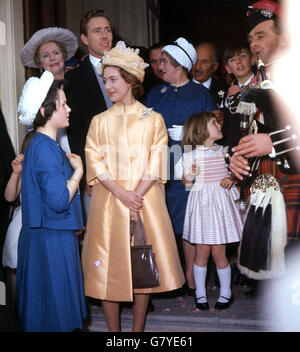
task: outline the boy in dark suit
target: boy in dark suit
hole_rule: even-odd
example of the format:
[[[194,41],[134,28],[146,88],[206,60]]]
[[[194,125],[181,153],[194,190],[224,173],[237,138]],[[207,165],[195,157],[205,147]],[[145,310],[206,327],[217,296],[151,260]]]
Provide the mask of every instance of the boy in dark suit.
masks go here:
[[[248,88],[254,75],[252,71],[252,57],[248,43],[244,42],[237,42],[228,45],[225,49],[223,58],[226,71],[231,75],[232,79],[224,104],[224,121],[222,126],[222,130],[225,141],[225,145],[229,145],[229,153],[231,148],[237,145],[242,136],[240,128],[240,123],[241,115],[236,112],[237,107],[240,101],[241,96]]]

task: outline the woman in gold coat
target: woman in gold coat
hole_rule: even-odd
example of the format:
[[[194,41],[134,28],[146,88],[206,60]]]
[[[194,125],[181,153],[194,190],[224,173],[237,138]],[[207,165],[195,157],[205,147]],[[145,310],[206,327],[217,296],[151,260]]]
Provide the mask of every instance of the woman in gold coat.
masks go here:
[[[170,291],[180,288],[184,283],[184,276],[180,263],[173,231],[165,201],[164,184],[167,178],[167,133],[163,117],[135,100],[142,93],[141,83],[144,77],[144,68],[147,66],[134,50],[126,47],[124,42],[118,42],[116,47],[105,55],[101,67],[107,92],[115,105],[108,110],[94,117],[89,128],[86,144],[87,182],[93,186],[91,204],[82,254],[82,262],[86,296],[101,299],[108,326],[110,331],[119,331],[119,301],[134,301],[133,310],[134,318],[132,331],[143,331],[147,307],[150,293]],[[130,249],[130,219],[136,219],[139,213],[144,224],[148,243],[153,247],[160,277],[160,286],[147,289],[133,289]]]

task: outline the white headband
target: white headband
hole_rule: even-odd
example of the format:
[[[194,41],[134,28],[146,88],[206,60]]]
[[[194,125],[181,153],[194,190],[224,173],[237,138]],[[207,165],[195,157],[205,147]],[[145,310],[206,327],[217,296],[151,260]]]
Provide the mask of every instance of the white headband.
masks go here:
[[[19,101],[18,108],[18,112],[20,113],[19,120],[20,123],[27,126],[31,126],[37,114],[43,103],[54,80],[54,77],[52,73],[48,71],[45,71],[40,78],[34,77],[29,78],[25,84]]]

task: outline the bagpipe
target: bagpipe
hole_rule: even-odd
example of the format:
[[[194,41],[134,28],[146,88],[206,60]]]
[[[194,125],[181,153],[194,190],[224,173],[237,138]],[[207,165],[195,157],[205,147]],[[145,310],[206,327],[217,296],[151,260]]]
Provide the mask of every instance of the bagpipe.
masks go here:
[[[238,266],[241,272],[250,278],[257,280],[276,278],[282,276],[285,272],[285,261],[284,250],[287,240],[287,232],[286,211],[284,198],[279,183],[273,175],[267,174],[263,174],[256,177],[251,183],[249,201],[246,202],[245,193],[246,181],[242,180],[239,203],[247,204],[247,213],[242,236],[239,252]],[[273,141],[272,137],[277,137],[281,134],[290,130],[289,126],[277,129],[279,119],[278,112],[274,103],[274,95],[276,96],[272,82],[268,80],[263,62],[260,58],[258,61],[258,69],[262,78],[260,88],[250,88],[242,95],[237,110],[241,115],[241,121],[240,126],[242,134],[246,135],[253,133],[268,133],[273,143],[278,148],[281,144],[284,145],[295,137],[291,136]],[[275,155],[277,164],[288,168],[290,165],[287,160],[283,161],[281,156],[290,150],[284,148]],[[251,168],[250,173],[252,176],[258,168],[260,161],[260,157],[249,159],[249,164]],[[263,115],[263,123],[254,118],[259,110]]]
[[[242,115],[241,120],[241,130],[244,135],[255,133],[267,133],[271,139],[273,147],[273,151],[269,156],[274,159],[281,171],[286,174],[299,173],[299,167],[295,161],[299,159],[299,154],[300,148],[299,141],[295,132],[295,123],[290,119],[284,119],[288,116],[282,116],[282,112],[279,113],[278,104],[284,104],[271,81],[267,77],[264,64],[260,58],[258,61],[258,68],[261,78],[260,88],[250,88],[242,94],[239,104],[236,111]],[[252,118],[260,111],[263,116],[263,123],[258,119]],[[255,160],[256,164],[252,159],[253,166],[251,170],[257,169],[260,160]],[[290,114],[287,112],[286,115]],[[286,111],[288,111],[287,106]]]

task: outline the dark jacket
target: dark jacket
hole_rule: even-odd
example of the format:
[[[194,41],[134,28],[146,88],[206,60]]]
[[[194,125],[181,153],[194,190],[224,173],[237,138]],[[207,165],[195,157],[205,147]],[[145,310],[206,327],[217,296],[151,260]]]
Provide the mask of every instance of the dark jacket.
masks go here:
[[[227,94],[228,88],[225,82],[221,80],[214,77],[212,77],[211,85],[210,86],[209,90],[211,94],[215,100],[218,106],[220,106],[220,105],[225,98]]]
[[[11,164],[12,161],[15,157],[15,153],[8,133],[3,115],[0,109],[0,215],[0,257],[1,263],[2,252],[2,248],[5,236],[9,222],[9,212],[10,204],[4,200],[4,192],[12,171]]]
[[[67,134],[71,152],[80,155],[85,166],[85,157],[84,152],[86,137],[92,118],[96,115],[106,110],[107,108],[105,100],[93,68],[88,56],[87,56],[77,68],[66,73],[65,78],[67,80],[68,84],[65,90],[67,102],[71,109],[70,118],[70,125],[67,129]]]
[[[15,158],[15,154],[6,126],[4,117],[0,109],[0,191],[1,197],[2,197],[4,190],[9,179],[12,171],[11,165],[11,161]]]

